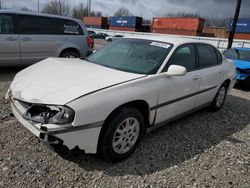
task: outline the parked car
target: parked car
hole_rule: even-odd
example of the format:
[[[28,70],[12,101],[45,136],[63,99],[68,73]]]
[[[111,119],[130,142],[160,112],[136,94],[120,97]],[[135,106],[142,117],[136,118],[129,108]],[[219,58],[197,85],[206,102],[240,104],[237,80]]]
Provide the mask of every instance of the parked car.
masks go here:
[[[96,32],[94,31],[88,30],[88,34],[92,37],[94,38],[96,34]]]
[[[97,33],[95,36],[96,39],[104,39],[108,36],[110,36],[108,34],[104,33]]]
[[[226,58],[233,60],[234,63],[237,69],[237,81],[241,83],[249,84],[250,82],[250,48],[232,48],[228,50],[227,50],[223,53]]]
[[[105,37],[105,40],[109,42],[111,42],[117,39],[124,37],[125,36],[119,35],[115,35],[113,36],[109,36]]]
[[[30,65],[49,57],[61,57],[70,58],[85,57],[90,49],[91,41],[85,28],[81,21],[73,18],[51,15],[31,12],[27,12],[4,10],[0,10],[0,66],[7,66]]]
[[[37,137],[50,144],[64,145],[71,149],[78,147],[88,153],[101,153],[108,159],[114,161],[123,160],[133,153],[144,134],[179,117],[193,112],[209,105],[212,110],[217,111],[223,106],[227,93],[235,84],[236,69],[233,63],[225,59],[217,49],[208,44],[185,39],[147,36],[135,38],[125,38],[111,43],[98,50],[85,60],[77,59],[62,59],[50,58],[21,71],[15,77],[5,98],[10,100],[13,113],[20,122]]]

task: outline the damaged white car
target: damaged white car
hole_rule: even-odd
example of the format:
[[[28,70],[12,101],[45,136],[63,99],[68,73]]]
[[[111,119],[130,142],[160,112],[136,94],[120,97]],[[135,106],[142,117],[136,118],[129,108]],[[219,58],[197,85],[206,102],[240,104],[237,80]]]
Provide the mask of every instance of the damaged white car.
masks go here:
[[[214,110],[220,109],[224,103],[227,93],[235,84],[236,69],[234,65],[223,57],[220,52],[211,45],[183,39],[149,36],[145,38],[126,38],[115,41],[105,46],[90,56],[86,60],[50,58],[42,61],[19,72],[14,79],[6,96],[11,102],[11,106],[14,114],[21,124],[43,141],[52,144],[61,144],[71,149],[78,147],[88,153],[95,153],[100,152],[108,159],[114,161],[123,160],[133,153],[144,134],[157,127],[182,116],[209,105]]]

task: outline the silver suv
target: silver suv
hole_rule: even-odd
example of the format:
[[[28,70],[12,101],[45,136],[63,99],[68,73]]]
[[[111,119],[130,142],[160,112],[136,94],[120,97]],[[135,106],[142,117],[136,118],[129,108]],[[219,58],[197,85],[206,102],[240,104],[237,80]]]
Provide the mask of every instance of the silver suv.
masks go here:
[[[36,13],[14,11],[0,10],[0,66],[6,66],[29,65],[37,62],[49,57],[57,57],[74,58],[87,56],[91,46],[91,40],[83,23],[79,20],[67,17]]]

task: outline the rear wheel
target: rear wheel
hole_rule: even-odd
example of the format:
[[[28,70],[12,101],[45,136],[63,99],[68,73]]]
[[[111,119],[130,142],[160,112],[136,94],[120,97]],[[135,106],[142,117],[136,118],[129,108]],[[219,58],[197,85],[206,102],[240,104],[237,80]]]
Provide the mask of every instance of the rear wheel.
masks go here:
[[[68,51],[69,52],[64,52],[61,56],[61,57],[66,58],[78,58],[79,56],[76,52]]]
[[[228,88],[226,84],[223,84],[218,91],[214,99],[211,104],[211,109],[214,111],[218,111],[223,105],[225,101],[227,94],[227,90]]]
[[[130,156],[134,152],[140,141],[143,135],[144,129],[144,120],[141,112],[134,108],[130,107],[126,107],[121,109],[110,121],[107,126],[107,128],[104,133],[101,142],[101,151],[104,157],[109,160],[115,162],[123,160]]]

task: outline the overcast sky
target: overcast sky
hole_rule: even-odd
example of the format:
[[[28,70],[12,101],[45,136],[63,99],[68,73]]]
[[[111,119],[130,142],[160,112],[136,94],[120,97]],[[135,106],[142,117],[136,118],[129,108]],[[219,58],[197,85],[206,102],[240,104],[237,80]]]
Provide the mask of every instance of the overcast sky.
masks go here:
[[[109,16],[113,15],[114,11],[120,7],[125,7],[129,9],[133,14],[137,16],[141,16],[147,18],[151,18],[155,16],[163,16],[164,14],[171,13],[184,12],[193,13],[197,13],[203,17],[217,17],[224,18],[233,17],[234,12],[237,0],[92,0],[92,11],[102,11],[103,15]],[[18,9],[22,7],[26,7],[37,11],[37,4],[38,0],[2,0],[2,6],[7,8]],[[240,17],[250,17],[250,0],[243,0],[242,6],[241,13]],[[73,6],[74,6],[82,2],[86,4],[87,0],[60,0]],[[42,7],[51,0],[40,0],[40,6]]]

